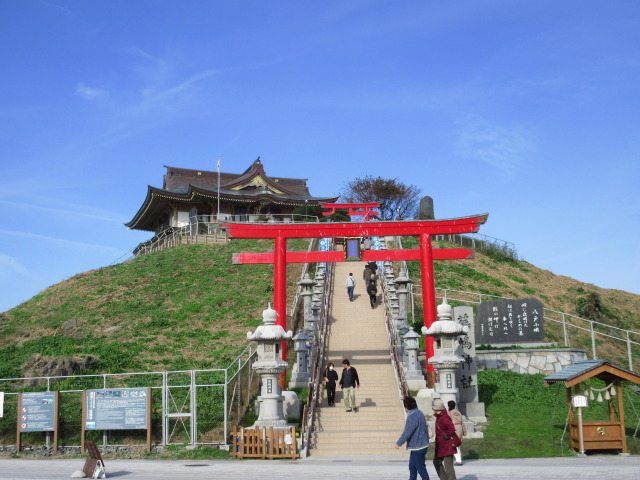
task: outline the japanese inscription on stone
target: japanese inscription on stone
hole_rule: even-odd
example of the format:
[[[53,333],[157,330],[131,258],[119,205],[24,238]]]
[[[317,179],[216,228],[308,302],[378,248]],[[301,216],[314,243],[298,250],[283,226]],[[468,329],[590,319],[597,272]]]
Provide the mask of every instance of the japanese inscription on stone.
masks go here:
[[[521,299],[513,299],[483,302],[477,307],[476,344],[501,344],[538,343],[543,342],[543,304],[535,298],[523,298]]]
[[[91,390],[86,391],[86,418],[85,429],[108,430],[147,429],[147,388],[142,388]]]
[[[26,392],[22,394],[20,413],[19,411],[20,432],[50,431],[54,431],[55,419],[55,392]]]
[[[457,376],[457,385],[460,403],[478,402],[477,373],[477,367],[475,359],[475,345],[474,322],[473,308],[465,306],[453,307],[453,319],[462,325],[469,327],[469,331],[458,338],[458,344],[456,350],[456,354],[465,360],[460,365],[460,369]]]

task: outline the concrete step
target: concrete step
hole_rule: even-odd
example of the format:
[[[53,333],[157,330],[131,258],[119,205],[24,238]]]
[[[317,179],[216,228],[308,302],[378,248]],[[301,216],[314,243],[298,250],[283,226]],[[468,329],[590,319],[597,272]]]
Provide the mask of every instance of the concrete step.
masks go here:
[[[363,442],[356,442],[339,446],[325,447],[321,446],[315,447],[311,447],[310,452],[310,456],[329,456],[352,455],[395,455],[408,457],[408,454],[404,448],[396,449],[393,446],[394,441],[388,443],[370,444],[368,445]]]
[[[404,413],[391,362],[383,308],[371,309],[361,277],[365,262],[354,262],[347,264],[336,264],[333,304],[328,329],[326,359],[335,363],[337,372],[340,377],[342,359],[348,358],[358,372],[362,387],[356,390],[356,402],[359,406],[359,412],[346,412],[343,402],[343,392],[338,388],[336,395],[336,404],[333,408],[326,405],[326,390],[321,390],[320,403],[314,414],[314,431],[310,436],[310,454],[319,456],[328,455],[407,455],[404,451],[393,448],[394,443],[400,435],[404,427]],[[349,271],[354,273],[357,283],[354,302],[349,302],[343,284]]]

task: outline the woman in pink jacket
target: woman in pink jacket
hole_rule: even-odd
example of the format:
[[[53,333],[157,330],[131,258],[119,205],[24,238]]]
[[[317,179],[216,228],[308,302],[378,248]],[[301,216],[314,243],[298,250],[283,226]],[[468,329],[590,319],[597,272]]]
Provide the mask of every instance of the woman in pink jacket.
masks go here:
[[[444,404],[441,399],[434,399],[432,403],[432,408],[436,419],[435,424],[435,446],[433,463],[440,480],[456,480],[456,476],[454,468],[454,455],[457,449],[452,444],[452,438],[455,433],[455,428],[452,421],[447,412]]]

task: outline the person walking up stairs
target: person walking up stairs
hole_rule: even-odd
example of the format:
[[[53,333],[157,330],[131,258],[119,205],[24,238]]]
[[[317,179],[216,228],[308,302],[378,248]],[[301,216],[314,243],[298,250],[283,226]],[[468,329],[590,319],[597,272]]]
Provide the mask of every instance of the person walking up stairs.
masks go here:
[[[365,281],[356,283],[353,302],[344,293],[343,281],[351,271],[362,271],[365,266],[364,262],[336,263],[332,309],[329,313],[327,338],[326,361],[340,366],[345,358],[357,369],[360,385],[356,390],[356,408],[349,413],[345,407],[343,394],[338,387],[335,400],[335,408],[328,405],[325,389],[321,389],[321,396],[315,410],[314,430],[310,437],[310,455],[400,455],[405,453],[392,448],[404,426],[405,418],[399,391],[391,362],[383,308],[371,309]],[[342,369],[338,368],[339,376]]]

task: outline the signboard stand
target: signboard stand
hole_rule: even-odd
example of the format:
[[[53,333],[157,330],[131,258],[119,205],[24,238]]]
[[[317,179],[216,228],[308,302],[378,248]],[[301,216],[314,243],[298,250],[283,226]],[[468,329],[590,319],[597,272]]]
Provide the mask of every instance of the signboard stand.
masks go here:
[[[21,434],[27,432],[54,432],[53,450],[58,451],[58,430],[59,402],[59,392],[26,392],[18,394],[17,417],[16,453],[21,452],[22,442]]]
[[[83,471],[87,478],[106,478],[105,467],[104,462],[98,449],[95,443],[91,441],[86,441],[86,445],[89,452],[90,457],[85,462],[83,469]]]
[[[147,430],[147,452],[151,452],[151,388],[122,388],[120,389],[104,389],[83,391],[82,412],[81,452],[85,454],[85,439],[87,430],[101,430],[105,431],[116,430]]]

